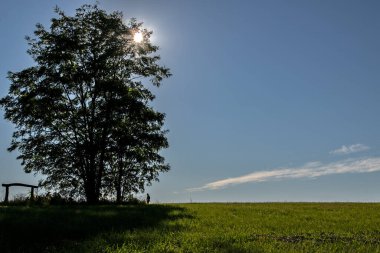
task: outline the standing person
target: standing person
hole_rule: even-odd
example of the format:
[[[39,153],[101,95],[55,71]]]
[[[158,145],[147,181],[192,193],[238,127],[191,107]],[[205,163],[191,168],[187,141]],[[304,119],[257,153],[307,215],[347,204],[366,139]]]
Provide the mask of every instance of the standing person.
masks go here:
[[[149,204],[150,200],[150,196],[147,192],[146,203]]]

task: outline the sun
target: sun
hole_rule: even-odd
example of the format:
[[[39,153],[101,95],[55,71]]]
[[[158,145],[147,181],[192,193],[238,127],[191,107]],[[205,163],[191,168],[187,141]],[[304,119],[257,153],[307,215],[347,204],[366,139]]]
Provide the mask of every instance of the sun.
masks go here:
[[[134,41],[134,42],[139,43],[143,41],[143,36],[141,32],[136,32],[133,37]]]

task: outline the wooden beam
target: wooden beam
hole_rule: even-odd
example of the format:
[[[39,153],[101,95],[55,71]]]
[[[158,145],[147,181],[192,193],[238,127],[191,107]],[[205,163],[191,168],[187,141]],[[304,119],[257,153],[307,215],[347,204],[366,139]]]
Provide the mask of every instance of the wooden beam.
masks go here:
[[[11,183],[9,184],[2,184],[3,187],[5,187],[18,186],[25,187],[38,188],[38,186],[26,184],[18,183]]]

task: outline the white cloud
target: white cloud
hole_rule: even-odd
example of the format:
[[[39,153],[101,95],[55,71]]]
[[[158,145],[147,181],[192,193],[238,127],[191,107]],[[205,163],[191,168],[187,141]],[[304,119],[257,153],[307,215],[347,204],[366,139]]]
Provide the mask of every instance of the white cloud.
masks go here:
[[[355,144],[347,146],[343,145],[341,148],[339,148],[330,152],[330,154],[337,154],[335,155],[344,154],[349,154],[364,151],[369,149],[369,147],[365,145],[361,144]]]
[[[319,162],[310,162],[301,167],[291,168],[285,168],[267,171],[260,171],[238,177],[224,179],[208,183],[201,187],[186,189],[191,192],[195,191],[215,190],[229,186],[251,182],[261,182],[265,181],[300,178],[314,178],[327,175],[350,173],[366,173],[380,171],[380,157],[374,157],[376,158],[356,159],[357,160],[350,159],[332,163],[326,164],[325,165]]]

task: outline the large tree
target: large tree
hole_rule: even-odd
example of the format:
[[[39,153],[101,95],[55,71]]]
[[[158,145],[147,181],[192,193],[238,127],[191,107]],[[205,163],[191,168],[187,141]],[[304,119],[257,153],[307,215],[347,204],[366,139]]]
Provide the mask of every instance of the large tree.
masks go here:
[[[163,79],[170,76],[169,69],[159,64],[160,57],[155,52],[159,49],[149,41],[152,32],[142,28],[142,24],[133,19],[126,25],[120,12],[107,13],[94,5],[85,5],[77,9],[75,16],[68,16],[56,7],[57,16],[51,20],[50,28],[46,29],[38,23],[33,37],[26,37],[30,47],[28,52],[33,58],[36,64],[19,72],[10,72],[8,76],[11,83],[8,95],[1,99],[0,103],[5,110],[5,118],[14,123],[16,127],[9,150],[18,150],[25,171],[39,173],[46,176],[41,182],[42,186],[70,196],[85,197],[88,202],[95,203],[103,196],[116,196],[118,201],[134,192],[143,191],[146,184],[158,179],[158,174],[169,169],[159,151],[168,145],[163,126],[165,115],[154,110],[150,103],[155,97],[146,85],[150,83],[158,87]],[[134,36],[137,32],[143,37],[142,41],[134,41]]]

